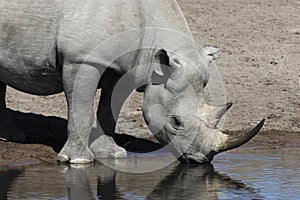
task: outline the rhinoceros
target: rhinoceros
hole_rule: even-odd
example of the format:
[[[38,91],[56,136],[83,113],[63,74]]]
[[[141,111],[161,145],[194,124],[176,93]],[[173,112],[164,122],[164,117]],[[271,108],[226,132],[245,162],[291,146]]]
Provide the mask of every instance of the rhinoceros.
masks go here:
[[[236,137],[224,134],[216,128],[219,120],[230,104],[220,107],[215,107],[205,104],[203,100],[203,90],[209,78],[209,63],[216,58],[216,48],[212,47],[199,48],[195,43],[192,34],[184,16],[176,0],[89,0],[85,1],[75,0],[33,1],[2,0],[0,6],[0,109],[6,109],[5,100],[6,86],[10,86],[23,92],[36,95],[49,95],[64,92],[67,100],[68,108],[68,139],[57,158],[59,162],[80,163],[88,163],[93,161],[96,153],[102,152],[103,156],[119,157],[126,156],[126,151],[115,143],[114,139],[116,119],[123,103],[132,90],[136,90],[144,93],[143,114],[145,121],[160,143],[168,146],[171,152],[184,162],[191,160],[199,163],[211,161],[216,154],[239,146],[251,139],[263,127],[264,119],[253,130],[246,134]],[[97,114],[100,135],[91,145],[89,141],[94,118],[94,99],[96,91],[101,87],[101,96]]]

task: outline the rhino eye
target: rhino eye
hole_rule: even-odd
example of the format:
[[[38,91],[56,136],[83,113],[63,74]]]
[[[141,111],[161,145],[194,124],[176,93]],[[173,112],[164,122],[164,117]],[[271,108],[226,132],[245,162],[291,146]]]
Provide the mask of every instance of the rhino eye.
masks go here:
[[[171,119],[171,123],[172,127],[176,129],[177,130],[179,130],[183,128],[183,125],[179,117],[175,116],[172,116]]]

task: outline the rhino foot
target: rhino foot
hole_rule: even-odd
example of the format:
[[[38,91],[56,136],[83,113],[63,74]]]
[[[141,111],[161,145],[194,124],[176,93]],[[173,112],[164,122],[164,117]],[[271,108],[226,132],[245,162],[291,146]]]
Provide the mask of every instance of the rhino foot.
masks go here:
[[[91,150],[95,155],[96,158],[123,158],[127,156],[127,153],[125,149],[117,145],[112,137],[106,135],[102,135],[96,139],[91,145]]]
[[[57,161],[60,162],[69,162],[70,159],[69,156],[62,153],[59,153],[57,157]]]
[[[90,163],[94,161],[94,156],[93,154],[86,145],[84,145],[80,142],[71,142],[69,138],[68,140],[63,148],[60,153],[59,153],[57,158],[58,162],[68,162],[74,164],[85,164]]]
[[[84,158],[74,158],[72,159],[68,156],[64,154],[60,153],[57,158],[58,162],[68,162],[72,164],[88,164],[94,161],[92,160],[94,159]]]

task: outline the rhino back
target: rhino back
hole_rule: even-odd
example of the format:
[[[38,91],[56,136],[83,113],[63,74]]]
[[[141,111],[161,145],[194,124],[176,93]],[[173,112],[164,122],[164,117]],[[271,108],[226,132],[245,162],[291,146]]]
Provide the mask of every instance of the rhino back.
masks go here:
[[[130,53],[128,52],[129,46],[133,45],[138,49],[142,35],[142,31],[135,31],[131,32],[131,30],[143,27],[141,12],[141,0],[88,0],[84,1],[78,0],[65,1],[63,6],[62,17],[58,29],[58,48],[59,52],[63,53],[65,60],[70,60],[73,62],[82,63],[87,62],[92,63],[96,63],[101,66],[107,67],[107,64],[114,62],[115,65],[113,67],[116,72],[124,73],[134,66],[136,55],[136,51]],[[119,56],[125,53],[127,55]]]
[[[26,0],[22,1],[14,0],[2,0],[0,6],[0,77],[1,81],[24,92],[42,94],[55,93],[62,90],[61,83],[61,68],[57,65],[56,58],[56,36],[58,21],[59,9],[56,1],[38,1]]]
[[[130,45],[137,49],[145,41],[152,41],[151,35],[146,37],[143,31],[143,27],[159,27],[171,29],[190,35],[190,31],[177,3],[175,0],[90,0],[83,1],[79,0],[55,0],[51,1],[17,0],[3,0],[0,5],[0,81],[25,92],[37,94],[52,94],[62,91],[61,76],[62,67],[60,63],[72,62],[77,63],[89,62],[106,67],[111,60],[115,64],[111,66],[115,72],[124,73],[134,66],[138,56],[138,51],[126,51]],[[108,38],[128,31],[130,34],[112,41]],[[174,49],[171,45],[178,47],[178,43],[168,42],[164,46]],[[162,40],[153,46],[160,48]],[[137,28],[141,31],[129,32]],[[102,43],[106,44],[97,49]]]

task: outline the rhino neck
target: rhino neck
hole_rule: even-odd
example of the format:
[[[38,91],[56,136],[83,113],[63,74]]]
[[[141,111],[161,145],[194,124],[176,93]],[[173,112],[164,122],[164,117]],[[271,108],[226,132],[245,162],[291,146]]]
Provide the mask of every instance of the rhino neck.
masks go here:
[[[143,0],[141,3],[141,8],[142,26],[143,32],[141,40],[141,44],[139,52],[137,58],[134,70],[134,75],[135,83],[137,87],[148,84],[151,76],[153,59],[156,52],[161,49],[164,49],[170,53],[175,53],[179,55],[184,56],[188,59],[184,52],[185,52],[187,48],[192,49],[192,51],[196,52],[197,48],[194,42],[191,31],[185,18],[176,0]]]

